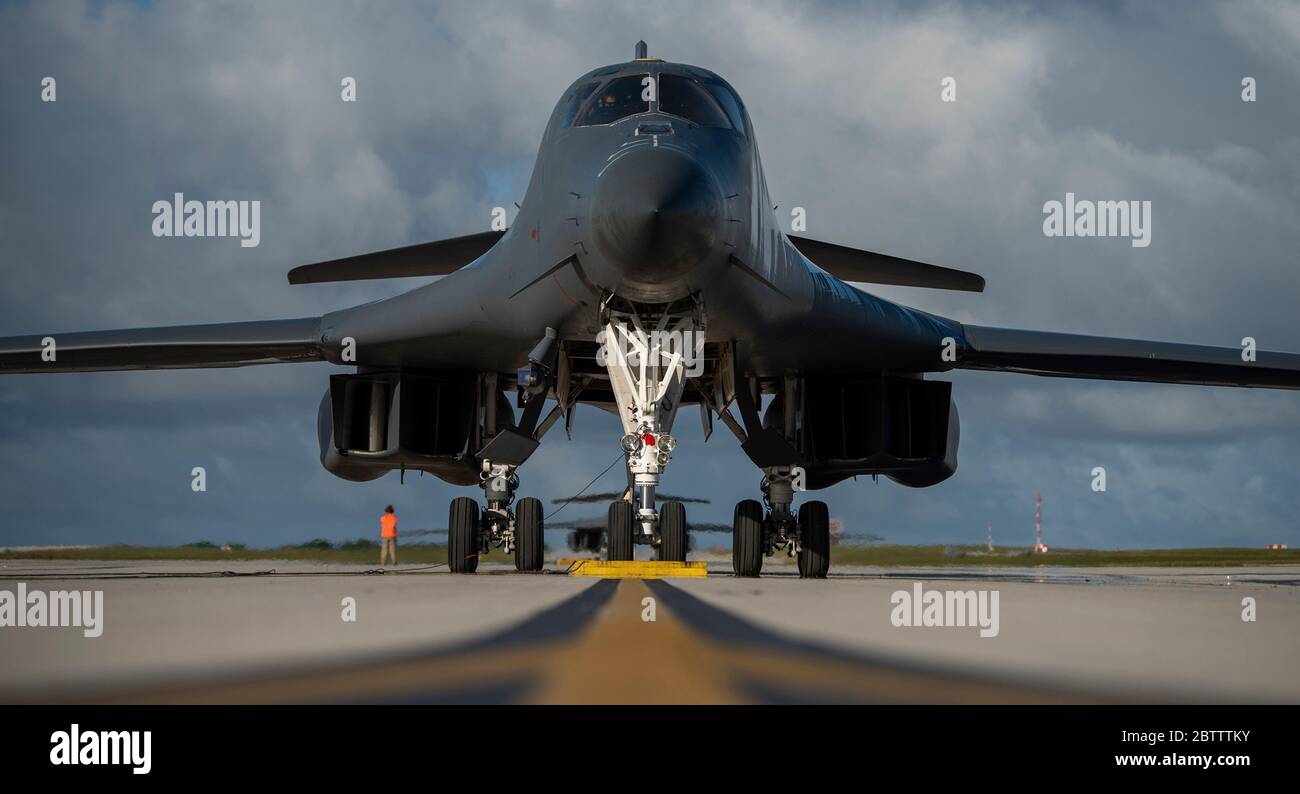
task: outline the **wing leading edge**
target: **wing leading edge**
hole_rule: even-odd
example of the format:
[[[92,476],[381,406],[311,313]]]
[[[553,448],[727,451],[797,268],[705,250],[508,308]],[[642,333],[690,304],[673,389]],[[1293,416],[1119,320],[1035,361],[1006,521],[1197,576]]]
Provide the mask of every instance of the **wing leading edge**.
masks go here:
[[[957,368],[1025,373],[1041,376],[1285,389],[1300,389],[1300,354],[1257,351],[1252,362],[1243,360],[1243,349],[965,325],[966,348],[958,355]]]
[[[320,343],[320,317],[298,319],[99,331],[0,338],[0,374],[224,367],[325,360]]]

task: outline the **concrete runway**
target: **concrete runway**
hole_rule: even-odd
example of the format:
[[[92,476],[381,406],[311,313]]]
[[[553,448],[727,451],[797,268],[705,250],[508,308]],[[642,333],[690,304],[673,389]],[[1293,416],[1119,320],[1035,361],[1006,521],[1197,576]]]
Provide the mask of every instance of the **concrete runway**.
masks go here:
[[[104,635],[88,639],[76,628],[0,627],[0,702],[511,702],[600,703],[886,702],[963,703],[1082,702],[1300,702],[1300,566],[1207,569],[835,568],[827,581],[800,581],[788,565],[770,565],[762,579],[731,578],[727,562],[712,563],[708,579],[605,581],[550,573],[517,575],[509,566],[483,565],[475,577],[412,564],[377,576],[364,566],[279,562],[50,562],[0,561],[0,590],[104,590]],[[997,590],[1000,604],[998,636],[982,638],[975,627],[894,627],[890,595],[917,582],[927,590]],[[1242,599],[1255,598],[1257,621],[1242,621]],[[356,622],[341,619],[346,597],[356,598]],[[655,598],[655,622],[643,621],[645,598]]]

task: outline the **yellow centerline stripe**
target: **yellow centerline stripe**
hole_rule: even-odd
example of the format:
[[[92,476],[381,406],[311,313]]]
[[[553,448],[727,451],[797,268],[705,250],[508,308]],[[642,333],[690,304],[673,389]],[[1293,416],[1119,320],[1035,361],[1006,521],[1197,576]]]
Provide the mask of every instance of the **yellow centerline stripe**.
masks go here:
[[[619,582],[618,589],[602,614],[574,642],[547,656],[541,675],[541,684],[530,700],[535,703],[566,704],[722,704],[746,702],[746,698],[731,685],[724,654],[676,619],[660,599],[656,599],[654,622],[643,621],[644,599],[654,597],[641,580],[627,579]]]

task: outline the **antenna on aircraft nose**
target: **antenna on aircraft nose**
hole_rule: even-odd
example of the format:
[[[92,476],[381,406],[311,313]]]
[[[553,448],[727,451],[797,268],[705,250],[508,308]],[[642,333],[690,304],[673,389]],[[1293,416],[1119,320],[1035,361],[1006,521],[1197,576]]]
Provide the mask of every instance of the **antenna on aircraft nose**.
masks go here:
[[[648,48],[646,42],[643,40],[639,40],[635,46],[635,59],[640,60],[648,59]]]

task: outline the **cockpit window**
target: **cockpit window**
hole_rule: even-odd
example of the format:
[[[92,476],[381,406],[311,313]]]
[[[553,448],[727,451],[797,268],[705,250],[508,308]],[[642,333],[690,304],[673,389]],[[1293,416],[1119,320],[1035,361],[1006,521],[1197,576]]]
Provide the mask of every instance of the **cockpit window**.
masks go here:
[[[578,112],[582,105],[592,94],[599,85],[599,82],[591,82],[577,87],[567,98],[564,110],[560,122],[560,128],[566,128],[571,127]]]
[[[715,127],[728,128],[733,126],[716,100],[697,82],[689,78],[677,75],[661,74],[659,84],[659,111],[677,116],[705,127]]]
[[[645,75],[629,75],[612,80],[599,89],[578,116],[574,126],[586,126],[610,124],[628,116],[649,111],[649,102],[642,98],[646,87],[643,83]]]
[[[714,98],[721,105],[732,125],[737,130],[743,133],[745,129],[744,114],[738,98],[726,85],[716,82],[705,82],[704,86]]]

